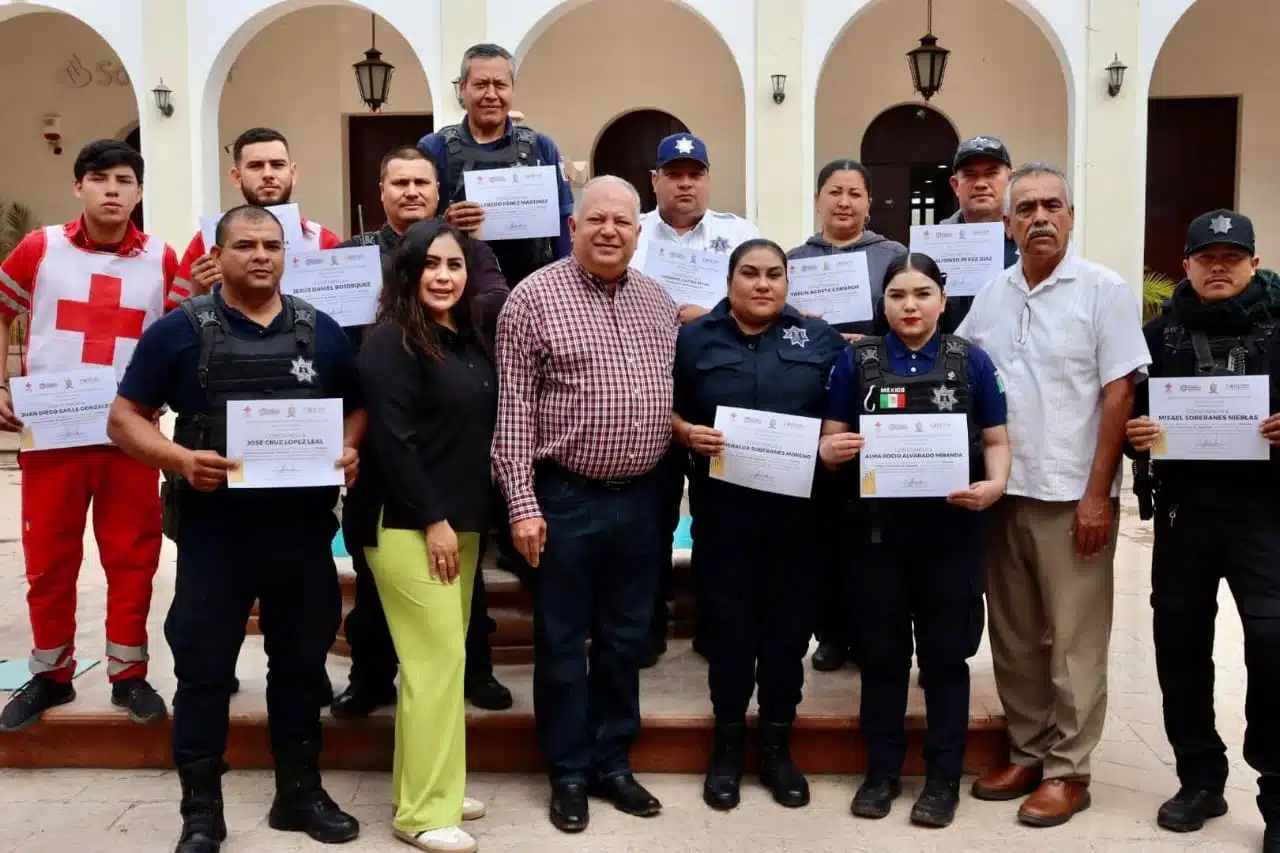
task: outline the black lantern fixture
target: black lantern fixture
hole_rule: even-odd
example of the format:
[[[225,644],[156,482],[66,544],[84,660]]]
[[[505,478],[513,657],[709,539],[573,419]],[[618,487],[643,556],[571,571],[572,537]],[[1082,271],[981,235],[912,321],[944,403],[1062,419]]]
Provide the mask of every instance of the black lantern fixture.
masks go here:
[[[365,52],[365,59],[353,64],[361,100],[368,106],[371,112],[377,112],[388,100],[390,85],[394,66],[384,61],[376,47],[376,15],[371,15],[371,48]]]
[[[786,97],[785,92],[786,78],[786,74],[771,74],[772,97],[775,104],[782,104]]]
[[[1109,96],[1116,97],[1121,90],[1125,71],[1128,67],[1119,61],[1117,52],[1113,61],[1106,68],[1108,79],[1108,85],[1107,89]]]
[[[159,84],[152,92],[157,108],[161,115],[167,118],[172,116],[174,111],[171,101],[172,90],[164,84],[162,77]]]
[[[936,37],[932,33],[932,0],[927,0],[927,24],[926,33],[920,40],[920,45],[907,53],[915,90],[927,101],[941,89],[950,51],[938,46]]]

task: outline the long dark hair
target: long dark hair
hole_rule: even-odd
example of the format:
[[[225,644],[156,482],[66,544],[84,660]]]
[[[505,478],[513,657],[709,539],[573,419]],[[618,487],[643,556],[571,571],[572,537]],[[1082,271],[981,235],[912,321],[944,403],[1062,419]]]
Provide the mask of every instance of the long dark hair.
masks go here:
[[[451,310],[452,319],[459,331],[467,330],[488,355],[479,311],[476,307],[473,273],[477,268],[474,259],[475,252],[471,238],[455,226],[438,219],[426,219],[408,228],[384,275],[384,284],[378,312],[378,322],[393,324],[401,330],[406,349],[419,351],[431,360],[440,361],[443,356],[439,335],[419,296],[420,284],[427,262],[428,251],[438,238],[452,237],[461,248],[467,272],[467,279],[460,298]]]

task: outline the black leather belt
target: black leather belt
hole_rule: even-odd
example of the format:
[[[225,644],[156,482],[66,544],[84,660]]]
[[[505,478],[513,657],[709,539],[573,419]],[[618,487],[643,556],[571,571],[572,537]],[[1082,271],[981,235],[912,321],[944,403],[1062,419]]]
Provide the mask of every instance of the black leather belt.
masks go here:
[[[628,488],[639,482],[645,475],[622,479],[596,479],[587,477],[554,462],[544,460],[534,463],[535,477],[554,476],[575,484],[611,491],[620,491]]]

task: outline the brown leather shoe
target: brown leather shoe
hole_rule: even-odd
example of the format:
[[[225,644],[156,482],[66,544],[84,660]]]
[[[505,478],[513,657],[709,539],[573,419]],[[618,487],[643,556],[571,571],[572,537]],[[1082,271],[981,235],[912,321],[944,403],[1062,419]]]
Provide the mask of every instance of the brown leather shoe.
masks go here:
[[[1039,766],[1025,767],[1010,763],[1002,768],[977,779],[972,785],[971,792],[975,798],[988,801],[1008,801],[1026,796],[1037,790],[1042,778],[1042,770]]]
[[[1065,823],[1075,814],[1088,808],[1092,803],[1086,783],[1058,779],[1044,780],[1038,788],[1022,805],[1018,813],[1018,819],[1025,824],[1037,827],[1050,827]]]

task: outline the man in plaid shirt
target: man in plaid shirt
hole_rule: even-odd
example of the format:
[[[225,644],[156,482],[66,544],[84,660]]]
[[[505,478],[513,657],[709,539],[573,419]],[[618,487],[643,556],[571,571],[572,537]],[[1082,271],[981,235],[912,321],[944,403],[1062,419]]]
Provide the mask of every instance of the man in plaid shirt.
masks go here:
[[[611,175],[590,180],[569,223],[573,254],[530,275],[511,295],[498,322],[499,410],[492,455],[497,479],[508,502],[514,544],[536,570],[534,704],[539,743],[551,775],[550,821],[564,832],[581,832],[588,823],[587,793],[607,799],[623,812],[646,817],[658,814],[662,805],[631,776],[628,753],[639,731],[639,665],[648,650],[648,630],[664,539],[660,528],[658,478],[652,474],[671,440],[672,370],[678,321],[676,305],[657,281],[629,268],[639,233],[640,200],[632,185]],[[589,675],[585,642],[592,640]]]

